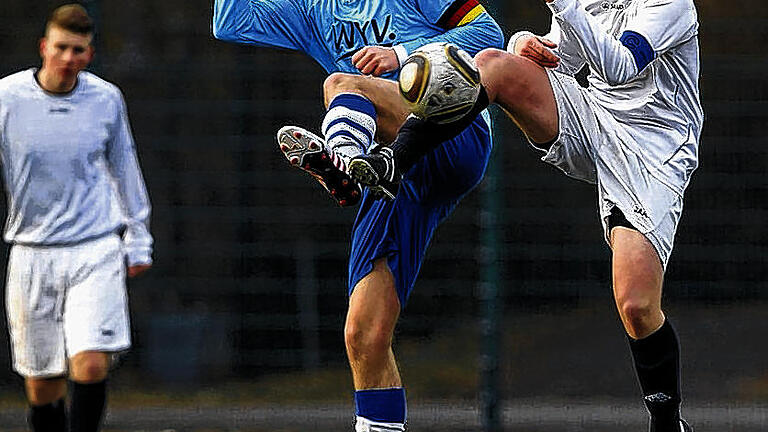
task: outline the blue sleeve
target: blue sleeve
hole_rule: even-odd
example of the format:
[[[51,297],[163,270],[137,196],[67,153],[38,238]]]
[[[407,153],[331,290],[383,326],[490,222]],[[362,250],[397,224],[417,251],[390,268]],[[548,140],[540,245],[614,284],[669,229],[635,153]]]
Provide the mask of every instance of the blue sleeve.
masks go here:
[[[218,39],[228,41],[264,46],[277,47],[306,52],[311,47],[312,33],[312,27],[303,6],[295,0],[215,0],[214,4],[213,25],[213,35]]]
[[[448,30],[444,33],[433,37],[427,37],[419,38],[402,43],[409,54],[419,47],[432,42],[449,42],[454,44],[466,51],[473,56],[483,49],[490,48],[503,48],[504,44],[504,36],[498,24],[486,11],[479,15],[475,19],[468,23]],[[425,0],[420,3],[425,3]]]
[[[444,14],[451,6],[454,2],[454,0],[415,0],[416,6],[421,12],[432,24],[437,23]]]

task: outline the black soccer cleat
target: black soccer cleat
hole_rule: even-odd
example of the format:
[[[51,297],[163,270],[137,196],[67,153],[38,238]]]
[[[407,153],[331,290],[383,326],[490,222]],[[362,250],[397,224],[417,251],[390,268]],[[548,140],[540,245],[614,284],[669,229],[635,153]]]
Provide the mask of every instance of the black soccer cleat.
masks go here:
[[[285,126],[278,131],[277,138],[279,148],[291,165],[300,169],[315,178],[337,203],[340,207],[348,207],[356,205],[361,199],[361,188],[345,171],[337,167],[332,156],[324,144],[324,140],[312,133],[300,127],[294,126]]]
[[[368,187],[371,193],[375,198],[380,199],[394,200],[398,192],[401,176],[395,168],[394,158],[391,149],[387,147],[382,147],[369,154],[363,154],[355,157],[350,161],[348,171],[352,179],[364,186]]]
[[[647,395],[643,399],[650,416],[649,423],[649,432],[693,432],[692,428],[685,420],[680,417],[680,403],[679,399],[673,398],[664,393],[660,392],[655,394]]]

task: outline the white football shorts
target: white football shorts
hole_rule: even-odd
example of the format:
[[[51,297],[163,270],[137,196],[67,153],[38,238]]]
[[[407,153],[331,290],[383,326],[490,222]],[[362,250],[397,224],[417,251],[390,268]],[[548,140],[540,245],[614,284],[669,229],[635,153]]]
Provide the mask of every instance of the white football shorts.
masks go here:
[[[673,247],[674,239],[683,208],[683,196],[652,175],[643,156],[635,153],[625,144],[635,140],[625,124],[618,123],[612,114],[594,100],[586,89],[580,86],[574,77],[548,69],[547,71],[557,104],[559,120],[559,136],[542,158],[544,162],[554,165],[567,175],[597,185],[599,214],[604,230],[606,242],[609,242],[608,217],[614,207],[618,208],[632,225],[647,237],[656,250],[665,270]]]
[[[44,377],[65,375],[67,370],[67,359],[83,351],[119,352],[130,348],[130,330],[125,279],[125,256],[120,238],[113,234],[74,245],[60,246],[36,246],[14,245],[10,253],[6,290],[6,304],[15,370],[24,377]]]

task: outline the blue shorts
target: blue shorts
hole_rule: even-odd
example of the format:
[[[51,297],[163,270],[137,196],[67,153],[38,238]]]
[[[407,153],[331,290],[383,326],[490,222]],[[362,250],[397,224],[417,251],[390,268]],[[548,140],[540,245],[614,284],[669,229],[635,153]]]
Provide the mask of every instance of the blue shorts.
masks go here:
[[[426,156],[403,177],[397,197],[393,201],[375,200],[365,191],[353,228],[349,268],[348,294],[350,295],[360,280],[372,271],[374,260],[386,257],[395,282],[395,286],[401,307],[405,306],[417,276],[429,243],[438,225],[450,215],[460,200],[480,182],[486,170],[492,147],[492,141],[489,126],[483,114],[479,117],[471,125],[455,138],[441,145]]]

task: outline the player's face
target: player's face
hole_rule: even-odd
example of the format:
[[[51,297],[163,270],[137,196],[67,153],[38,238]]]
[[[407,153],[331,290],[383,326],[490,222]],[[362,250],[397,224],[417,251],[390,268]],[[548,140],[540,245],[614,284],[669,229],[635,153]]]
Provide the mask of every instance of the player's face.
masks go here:
[[[48,30],[45,37],[40,40],[40,54],[42,58],[42,69],[55,81],[58,87],[68,87],[76,81],[78,73],[84,69],[90,62],[93,56],[93,50],[90,44],[93,36],[74,33],[55,26],[51,26]]]

